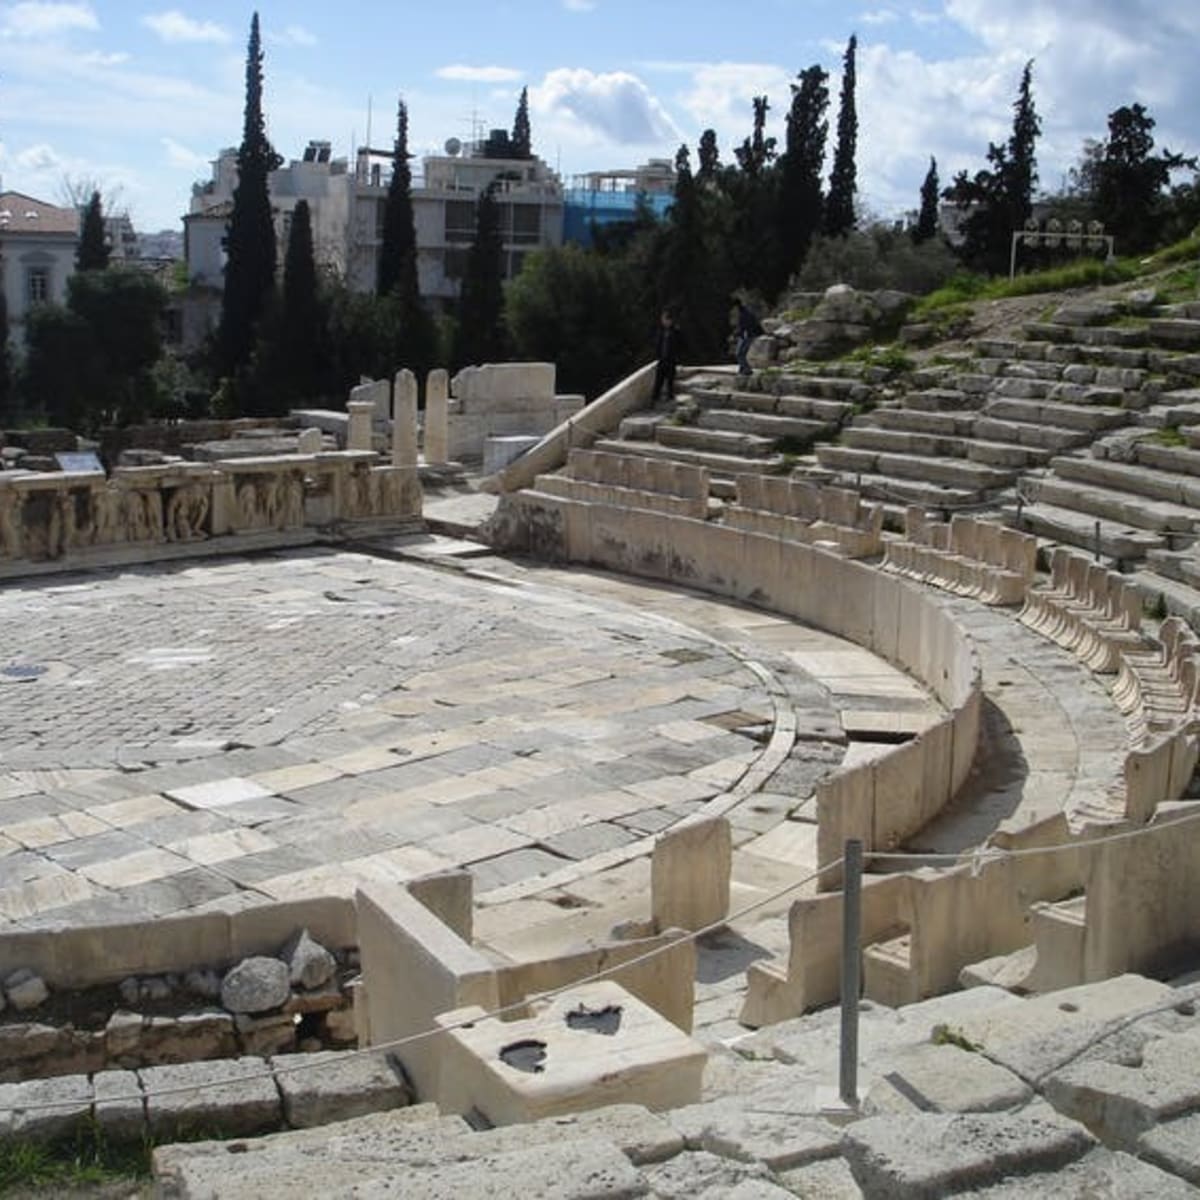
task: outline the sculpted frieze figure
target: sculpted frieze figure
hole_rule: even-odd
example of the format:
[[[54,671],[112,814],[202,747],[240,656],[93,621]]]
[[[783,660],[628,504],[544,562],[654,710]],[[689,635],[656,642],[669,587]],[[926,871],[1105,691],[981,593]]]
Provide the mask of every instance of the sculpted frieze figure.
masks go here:
[[[175,488],[167,503],[166,516],[166,536],[169,541],[181,542],[201,540],[207,538],[206,525],[211,504],[208,489],[194,484]]]

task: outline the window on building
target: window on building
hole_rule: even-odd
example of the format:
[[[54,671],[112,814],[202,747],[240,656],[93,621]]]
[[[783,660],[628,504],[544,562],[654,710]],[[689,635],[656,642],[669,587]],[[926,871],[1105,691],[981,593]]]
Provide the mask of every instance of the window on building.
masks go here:
[[[50,269],[45,266],[35,266],[28,268],[26,279],[27,285],[27,300],[30,305],[50,302]]]
[[[445,242],[470,242],[474,241],[476,217],[474,201],[450,200],[445,203]]]
[[[539,206],[530,204],[513,204],[512,209],[512,233],[511,240],[513,244],[538,244],[541,236],[541,211]]]

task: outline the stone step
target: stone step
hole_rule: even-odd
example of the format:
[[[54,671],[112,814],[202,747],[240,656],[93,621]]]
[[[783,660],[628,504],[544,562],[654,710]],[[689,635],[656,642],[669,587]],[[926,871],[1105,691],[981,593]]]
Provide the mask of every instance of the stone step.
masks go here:
[[[1200,519],[1200,512],[1187,506],[1150,499],[1105,487],[1082,483],[1072,478],[1055,478],[1051,476],[1029,485],[1039,501],[1106,520],[1161,534],[1194,532]]]
[[[1089,405],[1134,408],[1145,407],[1149,402],[1149,396],[1144,397],[1136,391],[1130,392],[1118,388],[1069,382],[1064,381],[1051,386],[1047,397],[1051,402],[1075,405]]]
[[[1031,423],[1023,421],[1001,420],[986,415],[976,419],[974,426],[975,437],[989,441],[1019,445],[1033,450],[1055,453],[1088,445],[1092,439],[1089,432],[1061,428],[1053,425]]]
[[[656,440],[661,446],[674,449],[749,458],[765,458],[773,452],[774,439],[750,434],[685,425],[675,425],[665,421],[656,428]]]
[[[1090,553],[1094,551],[1096,544],[1097,519],[1074,510],[1039,501],[1021,505],[1019,521],[1017,505],[1004,505],[1002,510],[1006,521],[1014,527],[1062,545],[1075,547]],[[1116,560],[1140,560],[1151,550],[1165,548],[1165,539],[1155,534],[1120,523],[1098,519],[1100,554]]]
[[[1148,332],[1150,340],[1153,344],[1170,348],[1190,350],[1200,349],[1200,320],[1181,318],[1161,318],[1150,320]]]
[[[648,441],[653,440],[657,426],[666,418],[666,413],[654,413],[652,414],[638,414],[623,418],[618,426],[618,436],[623,439]]]
[[[902,402],[905,408],[929,412],[937,412],[960,411],[977,408],[978,400],[956,389],[940,388],[930,388],[925,390],[910,392],[905,395]]]
[[[961,489],[974,496],[1011,485],[1016,472],[1000,470],[961,459],[877,451],[840,446],[816,446],[816,458],[821,467],[859,474],[876,474],[886,477],[932,483],[945,487]]]
[[[967,458],[974,462],[1002,469],[1017,471],[1028,468],[1044,465],[1052,457],[1053,451],[1045,449],[1017,444],[973,438],[965,442]]]
[[[1138,442],[1134,449],[1135,460],[1140,464],[1161,471],[1200,477],[1200,450],[1188,447],[1167,446],[1147,438]]]
[[[1060,479],[1073,480],[1176,505],[1200,506],[1200,481],[1143,466],[1131,465],[1087,457],[1060,456],[1051,460],[1050,466]]]
[[[778,399],[777,410],[780,415],[791,417],[813,419],[831,423],[841,422],[849,418],[854,412],[855,403],[848,401],[800,395],[780,395]]]
[[[746,412],[772,413],[776,411],[777,397],[771,393],[747,392],[712,386],[689,387],[684,398],[693,402],[702,409],[714,408],[735,409]]]
[[[960,458],[964,456],[966,444],[965,439],[876,427],[864,424],[852,426],[842,431],[840,444],[851,448],[928,456],[951,456]]]
[[[1058,343],[1070,343],[1092,347],[1137,348],[1147,345],[1148,333],[1144,325],[1116,326],[1072,326],[1050,322],[1029,322],[1022,327],[1028,338],[1043,342]]]
[[[980,358],[1010,361],[1021,360],[1046,360],[1046,343],[1027,340],[1023,341],[999,338],[980,338],[971,343]]]
[[[777,441],[786,438],[807,445],[818,438],[836,432],[836,426],[830,423],[812,419],[757,412],[743,412],[731,409],[712,408],[701,411],[698,421],[699,428],[705,429],[748,434]]]
[[[840,472],[834,480],[842,486],[854,486],[864,499],[892,505],[921,505],[934,510],[979,504],[984,499],[978,491],[909,479],[903,479],[871,472],[858,472],[852,470]],[[887,526],[898,530],[903,528],[903,510],[898,510],[897,521]]]
[[[743,412],[752,412],[815,420],[832,423],[846,418],[853,410],[853,404],[846,400],[836,400],[814,396],[779,394],[772,392],[749,392],[717,387],[689,388],[687,396],[703,409],[733,409]]]
[[[1189,623],[1194,629],[1200,630],[1200,566],[1191,554],[1155,550],[1148,553],[1144,569],[1126,576],[1127,580],[1135,585],[1149,606],[1156,606],[1161,598],[1168,614],[1178,616]],[[1176,571],[1185,574],[1184,578],[1177,577]]]
[[[942,436],[964,438],[970,436],[974,419],[974,412],[955,412],[925,411],[902,407],[878,407],[868,415],[870,423],[881,428]]]
[[[1016,399],[995,399],[989,401],[982,412],[985,417],[1003,420],[1013,420],[1025,423],[1051,425],[1062,429],[1084,431],[1095,433],[1127,424],[1130,418],[1125,411]]]
[[[750,472],[781,473],[788,469],[788,464],[782,455],[773,455],[752,458],[735,455],[705,452],[664,446],[657,442],[623,441],[615,439],[600,439],[594,444],[593,449],[621,454],[636,454],[693,465],[707,467],[710,471],[727,476]]]
[[[873,397],[873,387],[861,378],[853,375],[842,376],[819,374],[785,374],[778,378],[775,385],[780,396],[789,395],[837,400],[849,403],[861,403]]]
[[[1046,379],[1017,376],[1006,376],[996,381],[990,392],[992,397],[1032,400],[1047,399],[1055,383]]]

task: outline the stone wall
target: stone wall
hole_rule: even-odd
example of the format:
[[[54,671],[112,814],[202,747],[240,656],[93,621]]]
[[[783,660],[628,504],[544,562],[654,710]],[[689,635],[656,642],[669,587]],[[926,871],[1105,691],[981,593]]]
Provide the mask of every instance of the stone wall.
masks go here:
[[[18,576],[47,562],[84,566],[155,558],[158,550],[256,534],[294,534],[342,523],[384,518],[418,518],[421,513],[421,489],[415,469],[381,466],[372,452],[334,452],[230,460],[217,463],[178,463],[160,466],[119,468],[108,477],[101,473],[0,473],[0,575]]]

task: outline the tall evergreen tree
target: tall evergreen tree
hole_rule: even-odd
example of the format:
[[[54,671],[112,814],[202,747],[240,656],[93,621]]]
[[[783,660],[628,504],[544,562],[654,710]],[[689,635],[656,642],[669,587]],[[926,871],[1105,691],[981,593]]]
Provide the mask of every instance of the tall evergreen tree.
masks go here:
[[[1008,265],[1012,233],[1021,228],[1032,213],[1033,194],[1037,183],[1036,140],[1040,133],[1040,118],[1036,115],[1031,88],[1032,60],[1025,65],[1014,110],[1013,132],[1005,145],[989,144],[987,156],[990,166],[970,177],[964,169],[942,195],[967,210],[969,214],[962,226],[964,237],[963,257],[974,267],[994,273],[1002,272]]]
[[[276,266],[276,243],[268,187],[268,175],[280,162],[267,137],[262,108],[262,56],[258,12],[253,13],[246,62],[246,91],[243,138],[238,153],[238,184],[235,188],[226,244],[227,254],[221,317],[217,341],[217,372],[228,376],[247,363],[254,345],[255,331],[274,286]]]
[[[320,368],[323,325],[314,254],[310,209],[306,200],[300,199],[293,210],[284,264],[277,373],[283,400],[289,403],[314,398],[321,391]]]
[[[815,63],[799,74],[799,84],[792,84],[792,102],[787,121],[786,150],[781,160],[777,226],[780,253],[775,265],[772,291],[776,294],[785,286],[788,278],[800,268],[812,239],[820,227],[824,204],[821,183],[828,129],[826,114],[828,103],[827,73]]]
[[[456,366],[462,366],[504,361],[506,357],[506,340],[503,322],[503,246],[499,224],[499,209],[492,184],[481,193],[477,202],[475,236],[469,251],[460,295],[455,356]]]
[[[76,267],[79,271],[102,270],[108,266],[111,251],[107,241],[100,191],[94,190],[84,211],[79,245],[77,250]]]
[[[742,171],[749,176],[759,177],[775,157],[776,138],[765,138],[765,122],[770,107],[766,95],[753,98],[753,133],[735,151],[735,156]]]
[[[402,98],[398,103],[397,131],[394,143],[392,172],[384,206],[382,240],[377,276],[377,294],[385,296],[398,289],[405,294],[417,291],[416,241],[411,193],[411,172],[408,148],[408,116],[406,106]]]
[[[703,131],[698,147],[698,170],[696,176],[697,180],[706,183],[714,181],[720,168],[719,152],[716,133],[711,128]]]
[[[917,222],[912,233],[914,243],[919,244],[934,237],[938,230],[938,213],[939,183],[936,158],[931,157],[930,166],[920,190],[920,208]]]
[[[528,87],[523,87],[516,112],[511,136],[512,156],[519,159],[530,159],[532,155],[532,147],[531,130],[528,106]]]
[[[843,60],[843,73],[837,129],[837,143],[830,178],[825,217],[825,231],[831,235],[841,236],[855,228],[856,160],[857,121],[855,96],[856,86],[856,35],[851,35]]]

